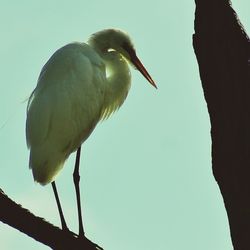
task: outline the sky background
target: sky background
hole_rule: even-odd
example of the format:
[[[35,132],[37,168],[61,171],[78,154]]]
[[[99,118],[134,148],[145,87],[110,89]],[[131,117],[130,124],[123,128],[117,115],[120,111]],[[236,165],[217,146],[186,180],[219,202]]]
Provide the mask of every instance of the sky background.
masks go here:
[[[89,1],[27,1],[1,1],[0,16],[1,37],[0,58],[1,73],[0,78],[0,172],[0,186],[11,198],[31,211],[56,225],[61,225],[50,184],[44,187],[34,183],[31,172],[28,168],[28,152],[25,139],[26,100],[36,85],[37,78],[42,67],[55,50],[72,41],[86,41],[90,34],[105,28],[115,27],[127,31],[133,39],[139,57],[157,84],[157,91],[136,71],[132,70],[132,87],[128,97],[121,109],[105,122],[100,123],[83,146],[81,166],[81,186],[83,201],[85,230],[88,237],[108,250],[167,250],[228,250],[232,249],[227,218],[219,188],[212,175],[211,156],[210,123],[199,77],[198,68],[192,45],[193,24],[195,7],[193,1],[163,1],[158,0],[141,2],[129,0],[120,2],[116,0],[99,1],[95,0]],[[78,231],[76,204],[72,176],[75,155],[71,155],[57,179],[57,183],[66,219],[71,230]],[[28,249],[45,250],[49,248],[0,222],[0,248],[6,250]],[[249,0],[233,0],[233,5],[246,29],[250,31]]]

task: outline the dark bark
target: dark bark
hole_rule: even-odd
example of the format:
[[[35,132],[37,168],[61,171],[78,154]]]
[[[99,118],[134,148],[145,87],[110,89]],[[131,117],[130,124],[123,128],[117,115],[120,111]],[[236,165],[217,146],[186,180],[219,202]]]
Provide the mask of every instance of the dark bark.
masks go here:
[[[0,188],[0,221],[7,224],[12,227],[22,232],[36,240],[54,249],[59,250],[75,250],[79,249],[86,250],[93,250],[102,249],[92,242],[86,238],[82,239],[77,238],[72,232],[66,232],[45,221],[43,218],[37,217],[30,212],[14,202],[4,194],[4,193]]]
[[[211,125],[212,147],[212,164],[214,177],[218,183],[223,197],[229,220],[232,241],[235,249],[240,250],[250,250],[250,62],[250,42],[237,17],[228,0],[196,0],[195,27],[195,33],[193,37],[193,44],[199,66],[201,80],[210,117]]]

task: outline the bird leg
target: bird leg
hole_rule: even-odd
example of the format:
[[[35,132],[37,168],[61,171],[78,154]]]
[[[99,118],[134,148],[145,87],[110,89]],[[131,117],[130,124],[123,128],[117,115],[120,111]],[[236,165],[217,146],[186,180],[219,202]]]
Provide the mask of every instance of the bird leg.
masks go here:
[[[58,209],[61,221],[62,229],[66,231],[69,231],[68,227],[67,227],[65,219],[63,213],[59,198],[55,182],[54,180],[51,184],[52,184],[52,186],[55,197]]]
[[[73,174],[73,177],[75,188],[77,203],[78,214],[79,228],[79,237],[81,238],[85,237],[84,235],[84,231],[82,219],[81,205],[80,192],[79,184],[80,180],[79,170],[80,158],[81,150],[81,146],[80,146],[77,151],[76,157],[75,166]]]

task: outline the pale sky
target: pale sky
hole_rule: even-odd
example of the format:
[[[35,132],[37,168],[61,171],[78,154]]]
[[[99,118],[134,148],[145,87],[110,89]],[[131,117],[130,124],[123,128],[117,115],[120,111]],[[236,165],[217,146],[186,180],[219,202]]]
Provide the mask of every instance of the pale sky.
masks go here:
[[[121,109],[109,119],[99,124],[88,140],[83,144],[81,167],[81,185],[85,227],[87,236],[107,250],[167,250],[228,250],[232,249],[228,223],[221,194],[212,174],[211,157],[210,123],[199,76],[198,68],[192,45],[194,13],[194,1],[150,1],[138,2],[130,0],[121,2],[113,0],[101,1],[94,0],[90,1],[25,1],[1,2],[0,15],[1,36],[0,59],[1,70],[0,79],[0,147],[1,151],[0,164],[0,186],[11,198],[31,211],[56,225],[60,225],[58,213],[50,184],[44,187],[34,183],[31,172],[28,168],[28,152],[25,139],[25,124],[27,99],[34,88],[41,68],[56,49],[72,41],[86,41],[90,34],[105,28],[119,28],[128,32],[133,40],[138,55],[158,86],[158,91],[149,85],[140,73],[132,69],[132,87],[128,97]],[[78,231],[76,204],[72,176],[75,155],[72,155],[56,180],[66,219],[71,230]],[[6,250],[45,250],[49,248],[0,222],[0,248]],[[249,0],[233,0],[233,5],[238,12],[246,30],[250,32]]]

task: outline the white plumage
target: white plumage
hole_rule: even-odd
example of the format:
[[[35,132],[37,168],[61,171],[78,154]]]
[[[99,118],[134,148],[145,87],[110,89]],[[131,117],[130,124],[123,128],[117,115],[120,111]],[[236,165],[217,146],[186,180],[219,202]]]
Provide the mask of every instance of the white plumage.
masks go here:
[[[63,166],[65,161],[70,154],[78,149],[82,143],[86,140],[100,120],[106,118],[121,106],[125,99],[129,90],[131,81],[131,76],[127,62],[131,63],[142,72],[142,73],[152,85],[156,87],[152,79],[137,57],[131,41],[126,33],[118,30],[111,29],[97,32],[89,39],[88,44],[82,43],[74,43],[66,45],[55,52],[43,68],[40,74],[37,85],[29,100],[27,111],[26,132],[27,144],[30,149],[30,160],[29,165],[33,172],[34,180],[44,185],[51,182],[59,171]]]

